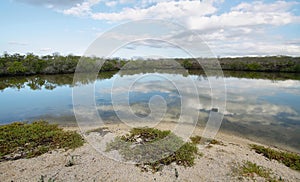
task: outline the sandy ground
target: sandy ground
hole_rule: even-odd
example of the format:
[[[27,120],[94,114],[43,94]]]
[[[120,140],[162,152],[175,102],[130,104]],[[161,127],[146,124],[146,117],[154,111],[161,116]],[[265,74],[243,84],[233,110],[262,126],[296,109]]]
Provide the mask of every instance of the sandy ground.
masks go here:
[[[146,181],[254,181],[250,177],[237,175],[235,168],[244,161],[250,161],[269,169],[275,177],[283,179],[285,181],[300,181],[300,172],[293,170],[278,162],[273,160],[271,161],[251,150],[248,145],[255,142],[228,134],[218,132],[216,139],[223,142],[224,145],[212,145],[212,147],[207,147],[199,146],[200,151],[204,154],[202,157],[197,158],[193,167],[184,167],[173,164],[164,167],[163,170],[156,173],[148,172],[141,172],[141,169],[132,164],[121,162],[106,155],[100,152],[103,145],[95,146],[94,143],[97,139],[102,140],[107,136],[112,135],[121,135],[129,131],[130,127],[123,124],[111,124],[106,126],[110,132],[105,135],[101,135],[98,133],[92,133],[87,136],[88,142],[83,146],[74,150],[62,151],[53,151],[35,158],[12,161],[0,162],[0,181],[39,181],[53,179],[56,181]],[[169,129],[173,130],[176,127],[174,123],[163,123],[155,127],[161,129]],[[201,128],[196,128],[192,135],[203,133]],[[74,165],[69,167],[65,165],[73,158]],[[255,176],[255,181],[266,181],[262,178]],[[178,178],[175,174],[175,168],[178,172]],[[181,130],[187,130],[191,128],[187,127]],[[70,129],[79,129],[77,128],[67,128]],[[112,157],[117,158],[117,156]]]

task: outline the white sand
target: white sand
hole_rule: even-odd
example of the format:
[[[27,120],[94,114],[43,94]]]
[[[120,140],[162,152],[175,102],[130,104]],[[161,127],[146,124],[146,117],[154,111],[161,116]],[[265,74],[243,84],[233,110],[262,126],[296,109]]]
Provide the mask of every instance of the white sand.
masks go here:
[[[228,134],[218,133],[216,139],[223,142],[225,145],[214,145],[210,148],[205,148],[200,150],[204,155],[195,160],[196,164],[192,167],[185,168],[174,164],[164,167],[162,171],[156,173],[148,172],[141,172],[141,169],[132,164],[123,163],[106,157],[96,150],[88,143],[81,147],[74,150],[64,151],[53,151],[35,158],[12,161],[0,162],[0,181],[39,181],[43,175],[46,182],[50,177],[56,181],[252,181],[250,177],[245,176],[239,177],[233,170],[244,161],[248,160],[271,170],[276,177],[280,177],[286,181],[300,181],[300,172],[293,170],[278,162],[273,160],[271,161],[261,155],[256,153],[249,148],[248,144],[255,143],[248,140]],[[126,133],[130,128],[122,124],[107,125],[112,133],[119,135]],[[156,127],[160,129],[171,129],[175,127],[175,123],[164,123]],[[70,167],[65,166],[72,156],[74,156],[74,165]],[[202,129],[197,127],[193,134],[201,134]],[[264,181],[264,179],[256,176],[256,181]],[[177,179],[175,176],[175,167],[179,175]]]

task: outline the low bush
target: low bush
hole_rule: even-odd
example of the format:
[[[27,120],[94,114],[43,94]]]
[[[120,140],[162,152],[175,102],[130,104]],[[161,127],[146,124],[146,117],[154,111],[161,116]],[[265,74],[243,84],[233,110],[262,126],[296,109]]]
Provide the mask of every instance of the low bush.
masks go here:
[[[107,144],[106,151],[118,150],[119,152],[125,160],[129,160],[137,163],[137,167],[138,166],[147,171],[149,167],[153,172],[159,171],[164,165],[168,165],[174,162],[178,165],[181,165],[187,167],[194,165],[194,161],[197,155],[202,155],[198,151],[197,146],[193,143],[189,142],[185,142],[179,137],[169,131],[162,131],[157,129],[151,128],[133,128],[129,134],[120,137],[116,137],[114,141]]]
[[[266,157],[271,160],[273,159],[283,163],[285,165],[291,168],[296,170],[300,170],[300,155],[299,155],[295,153],[279,151],[269,148],[267,148],[263,146],[252,144],[250,145],[251,149],[255,150],[255,152],[259,154],[263,154]]]
[[[44,121],[38,121],[30,124],[27,123],[17,122],[11,124],[0,126],[0,161],[11,160],[15,160],[21,158],[29,158],[37,156],[45,153],[51,150],[60,148],[67,149],[73,149],[77,147],[82,146],[84,142],[83,138],[79,134],[74,131],[65,131],[61,128],[56,125],[48,123]]]

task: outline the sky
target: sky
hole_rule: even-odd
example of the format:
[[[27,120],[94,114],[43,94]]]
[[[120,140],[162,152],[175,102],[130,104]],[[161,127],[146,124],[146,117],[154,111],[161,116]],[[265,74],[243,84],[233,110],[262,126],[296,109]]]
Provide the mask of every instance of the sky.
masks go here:
[[[1,22],[0,47],[1,54],[7,52],[11,54],[18,53],[22,54],[31,53],[42,55],[51,54],[57,52],[63,55],[73,54],[78,55],[85,55],[87,51],[94,42],[102,40],[100,37],[104,35],[111,35],[102,47],[110,44],[109,40],[116,39],[126,41],[126,45],[115,50],[110,56],[127,58],[144,57],[186,57],[190,56],[182,48],[194,34],[197,34],[215,57],[257,56],[278,55],[300,56],[300,1],[284,1],[266,0],[262,1],[238,0],[115,0],[111,1],[107,0],[1,0],[0,5],[0,18]],[[181,26],[181,30],[169,28],[167,32],[164,32],[168,23],[144,25],[140,23],[135,24],[129,22],[148,20],[151,19],[160,20]],[[192,56],[205,57],[201,52]],[[170,42],[175,42],[180,44],[171,46]],[[123,26],[128,22],[132,27]],[[141,41],[141,37],[148,39]],[[155,41],[149,41],[152,37]]]

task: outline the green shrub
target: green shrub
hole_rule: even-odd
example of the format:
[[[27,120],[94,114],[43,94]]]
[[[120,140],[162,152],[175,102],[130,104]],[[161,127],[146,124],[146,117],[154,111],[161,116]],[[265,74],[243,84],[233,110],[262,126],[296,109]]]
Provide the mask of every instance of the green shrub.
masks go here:
[[[168,165],[174,162],[179,165],[185,166],[186,167],[194,165],[194,161],[197,155],[199,155],[197,146],[194,144],[189,142],[185,143],[182,139],[169,131],[162,131],[157,129],[149,128],[133,128],[129,134],[120,137],[116,137],[114,141],[107,144],[106,151],[118,150],[124,159],[136,162],[138,166],[147,171],[149,166],[153,172],[160,170],[163,165]]]
[[[191,142],[194,144],[200,144],[202,137],[197,135],[196,136],[190,137]],[[224,145],[222,142],[215,139],[211,139],[205,138],[204,137],[205,141],[209,142],[209,144]]]
[[[195,144],[200,144],[201,139],[202,137],[197,135],[196,136],[190,137],[191,142]]]
[[[263,154],[266,157],[271,160],[273,159],[283,163],[284,164],[288,167],[289,167],[296,170],[300,170],[300,155],[299,155],[295,153],[279,151],[269,148],[267,148],[263,146],[252,144],[250,146],[255,152],[259,154]]]
[[[251,177],[253,180],[254,174],[255,174],[261,177],[265,178],[266,181],[277,181],[276,179],[271,176],[271,170],[264,168],[266,167],[260,166],[258,165],[249,161],[247,161],[241,166],[240,166],[238,170],[239,174],[239,175]]]
[[[254,63],[256,62],[247,64],[247,66],[248,70],[255,71],[260,71],[261,69],[261,65],[258,63]]]
[[[0,161],[11,160],[22,158],[29,158],[37,156],[45,153],[51,150],[60,148],[69,149],[73,149],[77,147],[82,146],[84,142],[83,138],[79,134],[74,131],[65,131],[57,126],[43,121],[38,121],[30,124],[18,122],[6,125],[0,126]]]
[[[191,61],[188,60],[184,60],[182,64],[183,67],[187,69],[188,69],[192,68],[193,64],[192,65]]]
[[[163,131],[153,128],[149,128],[145,127],[146,128],[134,128],[129,132],[131,133],[121,137],[122,140],[132,142],[136,142],[137,137],[141,139],[146,142],[153,142],[158,140],[163,139],[172,133],[169,130]]]
[[[294,70],[295,72],[299,73],[300,71],[300,64],[299,63],[295,65]]]

